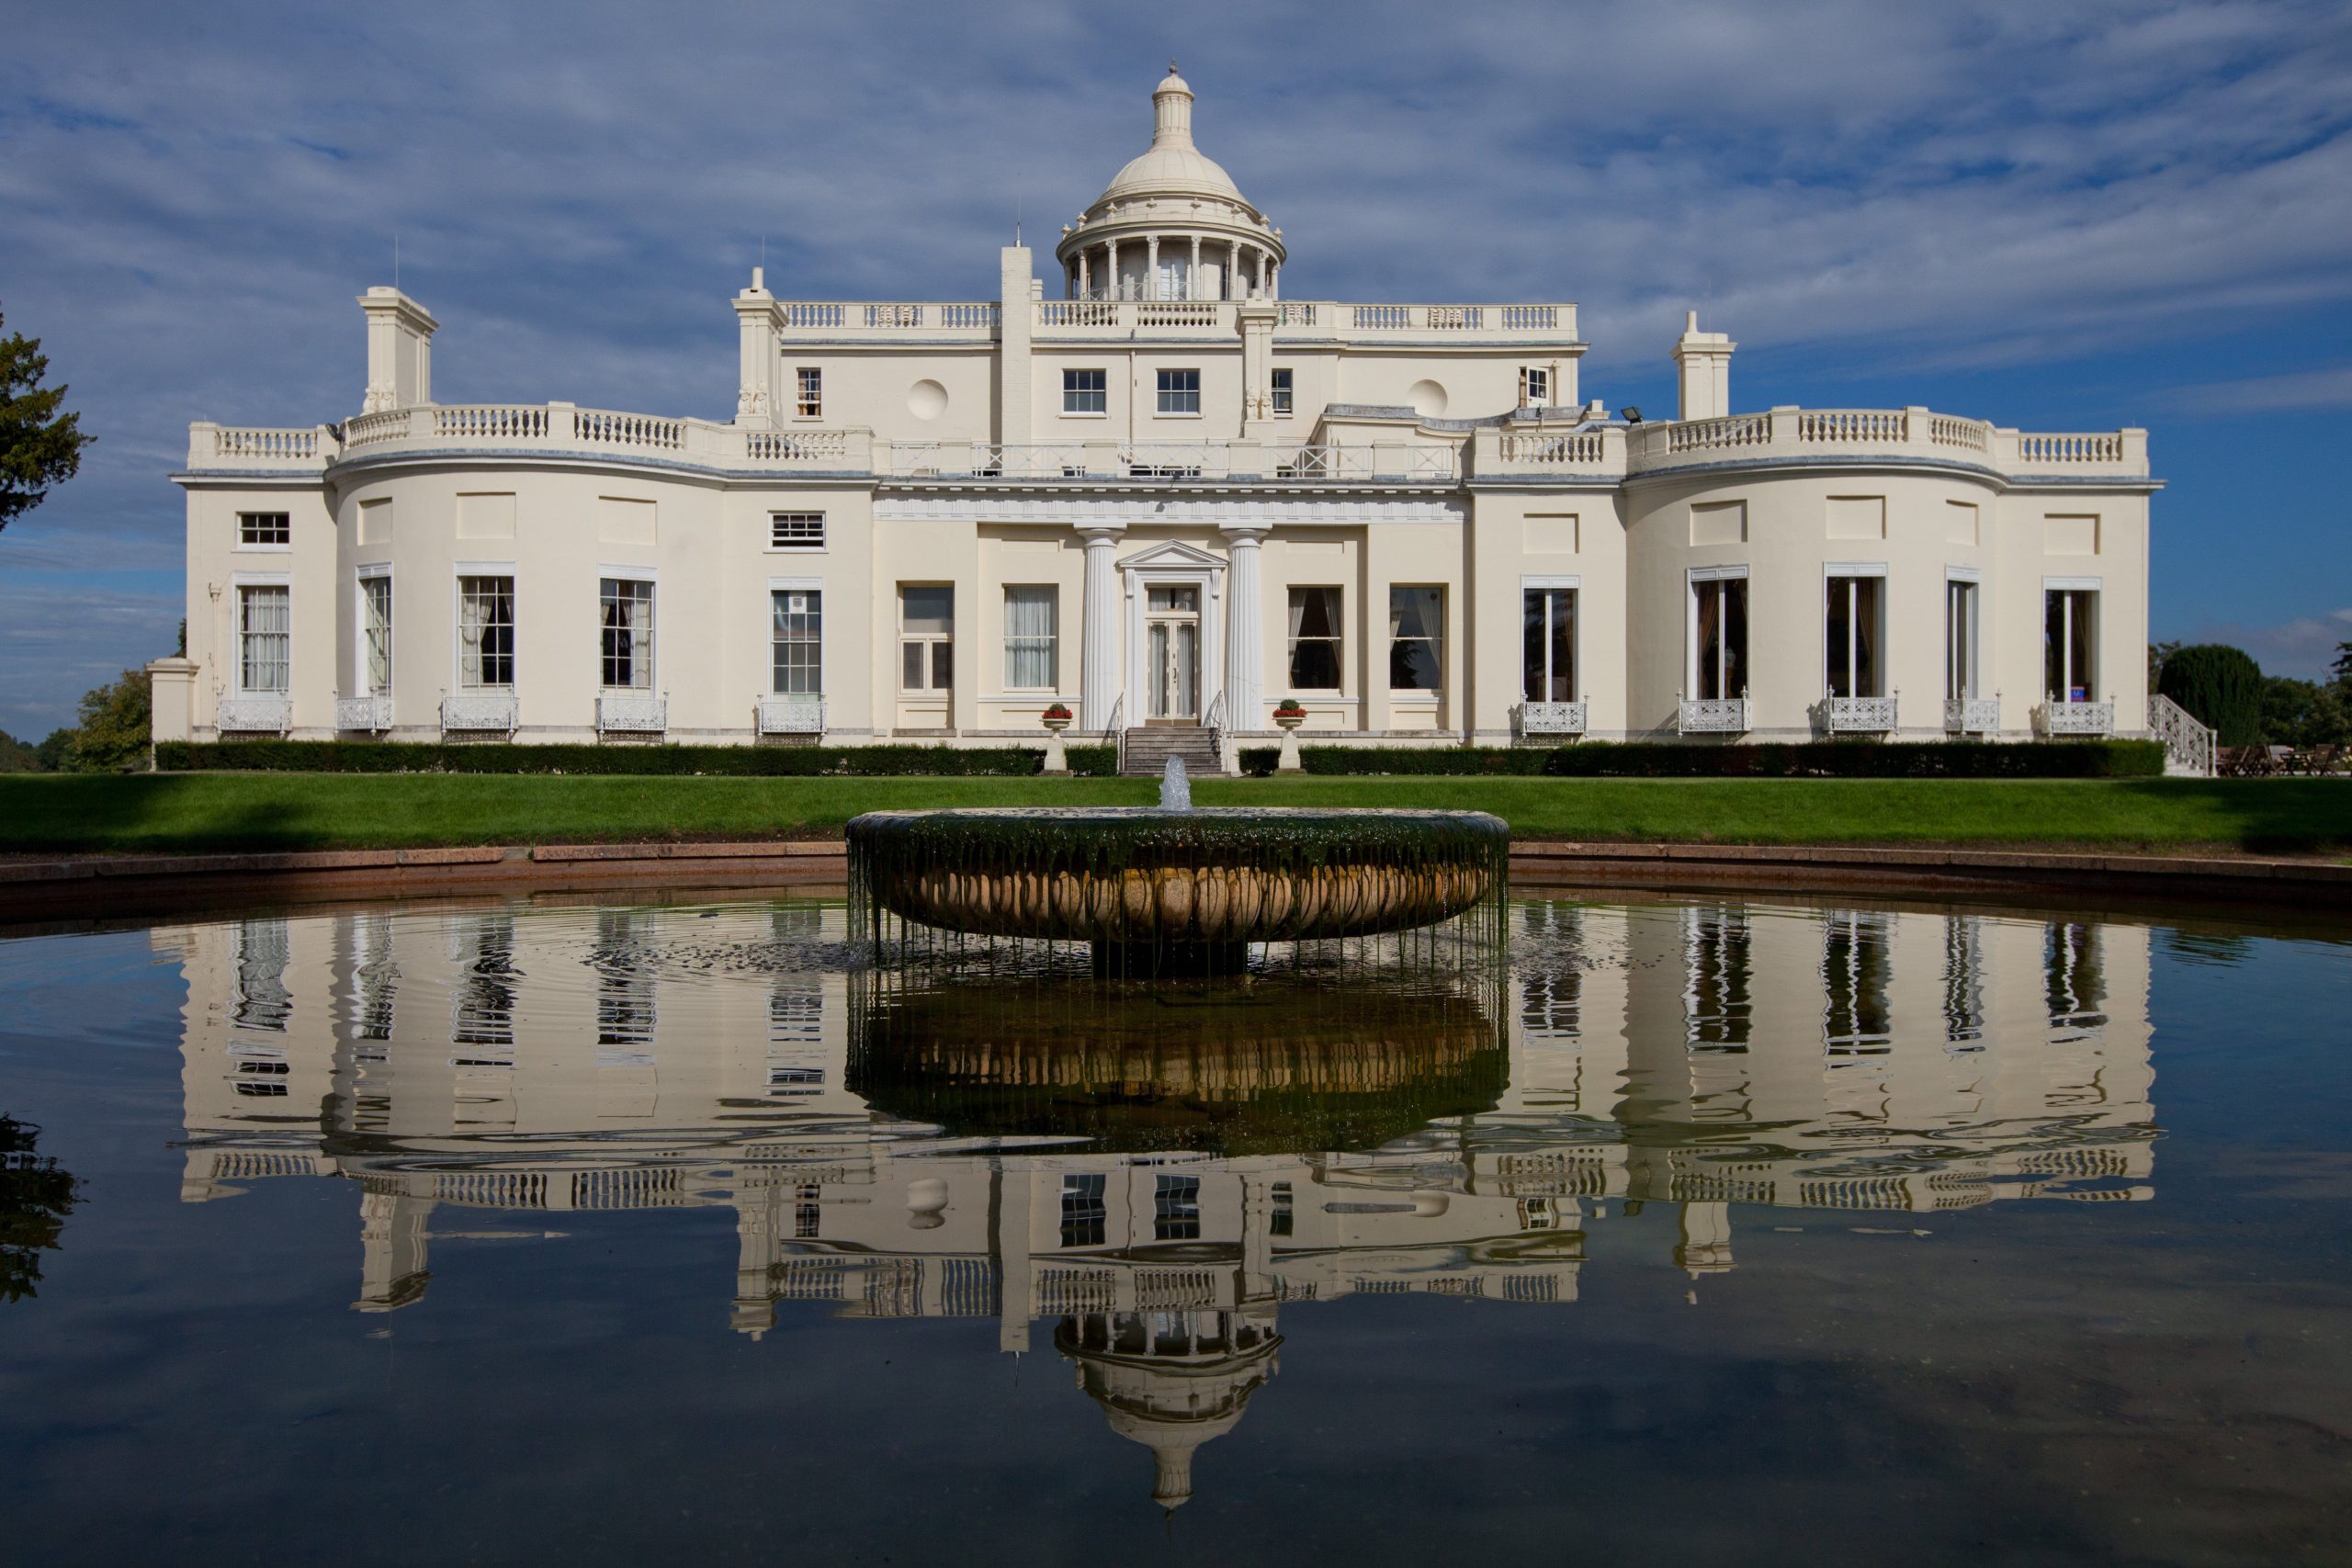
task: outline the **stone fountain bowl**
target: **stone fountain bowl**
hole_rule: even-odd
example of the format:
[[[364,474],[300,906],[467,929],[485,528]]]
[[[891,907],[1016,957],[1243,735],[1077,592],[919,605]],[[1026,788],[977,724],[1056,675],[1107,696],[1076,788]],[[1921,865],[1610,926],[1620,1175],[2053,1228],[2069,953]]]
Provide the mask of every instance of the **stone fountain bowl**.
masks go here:
[[[1092,942],[1101,946],[1229,946],[1253,942],[1327,940],[1411,929],[1448,919],[1498,894],[1507,881],[1509,829],[1502,819],[1479,812],[1254,808],[1038,808],[868,813],[849,822],[847,834],[853,880],[872,906],[922,924],[970,934]]]

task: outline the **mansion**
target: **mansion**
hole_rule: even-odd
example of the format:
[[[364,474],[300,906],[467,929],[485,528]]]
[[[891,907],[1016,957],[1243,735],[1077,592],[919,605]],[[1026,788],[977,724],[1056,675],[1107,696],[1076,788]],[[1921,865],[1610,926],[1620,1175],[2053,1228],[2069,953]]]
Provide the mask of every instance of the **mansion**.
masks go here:
[[[1920,408],[1732,411],[1729,337],[1690,321],[1672,348],[1680,393],[1670,421],[1585,399],[1574,304],[1346,304],[1285,297],[1286,237],[1193,141],[1193,92],[1172,70],[1155,90],[1152,141],[1059,235],[1049,280],[1028,247],[1004,248],[992,300],[836,303],[778,298],[758,269],[732,302],[741,339],[732,420],[433,400],[431,312],[395,288],[367,290],[368,380],[356,415],[306,429],[193,424],[187,467],[187,654],[152,665],[157,739],[258,736],[601,742],[1036,743],[1044,708],[1061,702],[1091,740],[1148,732],[1215,765],[1274,735],[1273,705],[1295,698],[1314,741],[1497,744],[1571,739],[2016,737],[2145,734],[2150,479],[2144,431],[2038,434]]]

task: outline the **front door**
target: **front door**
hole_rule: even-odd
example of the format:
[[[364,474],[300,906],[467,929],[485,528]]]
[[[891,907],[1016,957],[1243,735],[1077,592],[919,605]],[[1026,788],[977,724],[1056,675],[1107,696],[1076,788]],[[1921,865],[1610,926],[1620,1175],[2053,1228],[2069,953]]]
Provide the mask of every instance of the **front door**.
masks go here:
[[[1193,585],[1153,585],[1148,589],[1147,638],[1148,723],[1165,725],[1196,725],[1199,721],[1199,589]]]

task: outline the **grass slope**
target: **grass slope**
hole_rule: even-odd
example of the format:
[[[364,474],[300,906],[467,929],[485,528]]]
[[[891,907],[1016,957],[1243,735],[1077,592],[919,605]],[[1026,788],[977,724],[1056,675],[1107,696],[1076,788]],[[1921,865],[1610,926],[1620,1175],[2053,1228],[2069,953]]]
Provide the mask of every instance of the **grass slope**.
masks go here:
[[[938,778],[910,779],[223,774],[0,776],[0,852],[401,847],[439,844],[831,836],[861,810],[944,806],[1138,805],[1157,799],[1152,781]],[[2352,784],[2330,780],[2000,781],[1457,779],[1422,777],[1198,781],[1199,804],[1477,808],[1503,816],[1521,838],[1759,843],[1955,843],[2312,851],[2352,846]]]

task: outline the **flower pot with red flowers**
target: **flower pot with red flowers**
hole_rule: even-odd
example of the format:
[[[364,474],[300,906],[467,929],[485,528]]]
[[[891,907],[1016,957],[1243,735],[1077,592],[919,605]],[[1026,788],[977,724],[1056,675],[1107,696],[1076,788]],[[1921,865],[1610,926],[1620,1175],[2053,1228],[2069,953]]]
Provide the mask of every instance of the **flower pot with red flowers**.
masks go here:
[[[1307,710],[1294,697],[1285,697],[1275,708],[1272,715],[1274,723],[1284,732],[1276,768],[1277,773],[1298,773],[1303,771],[1295,733],[1307,718]]]

